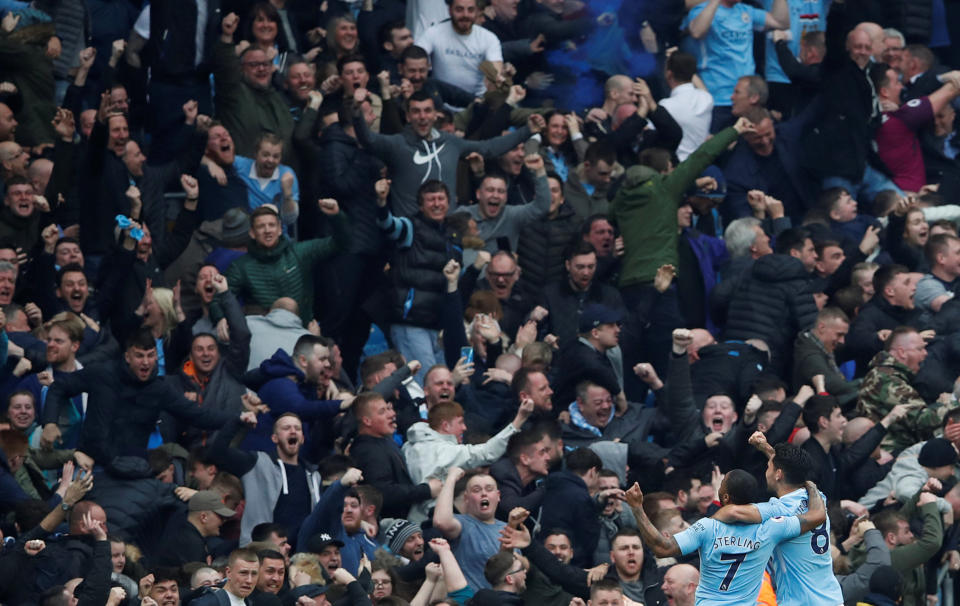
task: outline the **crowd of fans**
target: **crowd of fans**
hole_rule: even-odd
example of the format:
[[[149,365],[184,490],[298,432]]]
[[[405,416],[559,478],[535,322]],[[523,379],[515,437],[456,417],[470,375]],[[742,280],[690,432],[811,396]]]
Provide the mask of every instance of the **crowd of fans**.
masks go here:
[[[960,142],[955,121],[960,89],[960,7],[956,0],[184,0],[0,0],[0,537],[0,604],[45,606],[434,605],[626,606],[634,604],[951,605],[960,577],[960,299]]]

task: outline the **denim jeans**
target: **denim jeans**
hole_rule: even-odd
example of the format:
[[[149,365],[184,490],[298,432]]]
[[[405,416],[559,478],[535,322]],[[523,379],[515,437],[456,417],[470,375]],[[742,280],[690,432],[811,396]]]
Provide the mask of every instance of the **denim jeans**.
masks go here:
[[[822,185],[823,189],[835,187],[842,187],[852,196],[861,201],[871,203],[878,193],[885,190],[895,190],[901,197],[905,193],[885,175],[868,164],[865,169],[862,179],[859,183],[854,183],[848,179],[841,177],[828,177],[823,180]]]
[[[404,356],[407,361],[418,360],[421,364],[421,370],[414,376],[417,382],[422,385],[426,373],[433,365],[445,363],[442,349],[439,344],[439,331],[405,324],[393,324],[390,328],[390,336],[394,347]]]

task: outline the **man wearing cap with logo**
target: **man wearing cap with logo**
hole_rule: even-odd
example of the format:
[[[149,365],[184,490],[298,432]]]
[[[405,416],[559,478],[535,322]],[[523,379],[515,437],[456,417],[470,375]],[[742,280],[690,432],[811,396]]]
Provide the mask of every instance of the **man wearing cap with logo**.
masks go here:
[[[303,522],[299,531],[298,544],[309,541],[319,530],[323,529],[339,540],[342,558],[342,567],[356,571],[364,554],[372,561],[378,545],[368,537],[362,527],[362,507],[370,503],[363,503],[361,495],[355,487],[364,478],[361,469],[350,468],[336,481],[329,486],[311,513]]]
[[[333,572],[340,568],[342,560],[341,549],[345,546],[344,542],[334,538],[329,534],[325,532],[313,536],[307,542],[305,550],[310,553],[316,554],[321,566],[326,572],[328,576],[332,576]]]
[[[213,560],[206,546],[206,537],[219,536],[221,527],[225,519],[233,517],[236,512],[226,506],[218,492],[208,490],[198,492],[191,497],[188,503],[188,514],[165,533],[165,540],[161,546],[157,560],[160,565],[178,567],[189,562],[202,562],[208,564]]]
[[[582,312],[579,319],[577,340],[562,350],[556,376],[559,377],[555,390],[555,400],[562,409],[576,398],[575,386],[582,381],[589,380],[605,388],[615,400],[618,412],[626,409],[626,398],[622,392],[623,376],[623,361],[619,346],[621,313],[613,308],[600,304],[590,304]]]

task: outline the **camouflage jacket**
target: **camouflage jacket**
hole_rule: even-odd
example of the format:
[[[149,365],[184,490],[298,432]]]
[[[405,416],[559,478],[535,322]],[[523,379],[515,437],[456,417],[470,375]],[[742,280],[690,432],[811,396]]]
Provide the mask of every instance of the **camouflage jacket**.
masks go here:
[[[936,402],[928,404],[911,384],[915,374],[897,361],[888,352],[882,351],[874,356],[870,363],[870,369],[863,381],[859,391],[857,411],[878,423],[897,404],[908,404],[911,408],[907,416],[890,426],[882,442],[883,447],[895,454],[916,443],[931,438],[940,426],[948,408]]]

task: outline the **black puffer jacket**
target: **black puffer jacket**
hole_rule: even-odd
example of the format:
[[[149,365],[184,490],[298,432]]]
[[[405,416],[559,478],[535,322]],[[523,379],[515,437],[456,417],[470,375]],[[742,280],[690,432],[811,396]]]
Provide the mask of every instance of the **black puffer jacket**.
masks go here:
[[[314,156],[317,170],[311,174],[320,196],[336,198],[349,217],[353,236],[347,253],[377,254],[384,246],[384,238],[377,224],[374,184],[380,177],[381,162],[361,148],[355,138],[349,136],[337,122],[324,129]]]
[[[573,342],[577,339],[580,313],[591,304],[601,304],[624,314],[625,306],[619,291],[612,286],[594,280],[585,293],[575,292],[571,286],[567,275],[541,289],[541,304],[550,312],[541,324],[540,329],[543,335],[550,334],[556,335],[562,344]]]
[[[156,480],[146,460],[139,457],[118,457],[111,466],[111,470],[96,473],[93,488],[87,498],[96,502],[104,509],[109,523],[110,533],[137,544],[147,555],[151,555],[160,537],[169,514],[179,508],[185,511],[186,507],[174,494],[175,485]]]
[[[884,347],[877,334],[881,330],[892,330],[898,326],[909,325],[921,330],[926,327],[921,322],[921,313],[917,310],[908,310],[902,307],[893,305],[878,294],[862,307],[851,325],[842,354],[845,359],[855,359],[858,375],[863,376],[869,369],[869,363],[873,356]]]
[[[462,264],[462,248],[458,237],[445,223],[437,223],[426,218],[419,212],[410,218],[413,230],[413,237],[410,247],[398,249],[392,257],[391,263],[392,295],[391,306],[394,319],[399,322],[434,329],[439,327],[442,297],[446,290],[447,281],[442,272],[443,268],[451,258]]]
[[[580,221],[572,207],[564,204],[559,207],[556,218],[529,223],[522,231],[518,242],[517,251],[521,273],[519,286],[526,292],[531,293],[540,292],[544,286],[565,276],[563,252],[579,231]]]
[[[883,4],[886,14],[885,26],[898,29],[910,43],[928,44],[931,36],[933,12],[933,0],[887,0]]]
[[[809,284],[811,277],[798,259],[788,255],[772,254],[756,260],[747,276],[734,294],[728,315],[725,338],[734,340],[761,339],[765,341],[771,353],[771,366],[775,369],[783,368],[795,335],[812,324],[818,312]]]
[[[221,407],[209,402],[202,408],[186,398],[171,382],[161,380],[155,372],[145,381],[138,380],[122,359],[107,363],[88,366],[76,372],[62,374],[50,387],[41,420],[43,424],[56,423],[61,407],[73,405],[69,399],[84,392],[88,393],[88,406],[77,448],[93,457],[97,463],[109,466],[114,457],[121,455],[145,455],[150,435],[155,428],[161,412],[166,412],[197,427],[210,430],[218,429],[234,416],[220,411]]]

